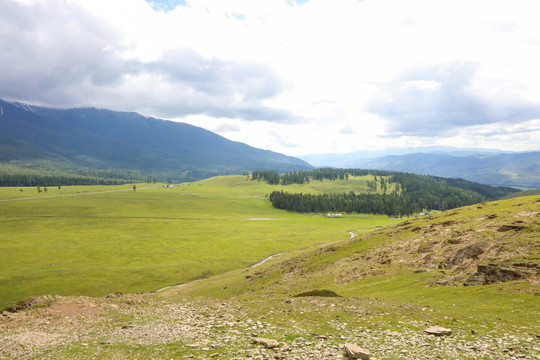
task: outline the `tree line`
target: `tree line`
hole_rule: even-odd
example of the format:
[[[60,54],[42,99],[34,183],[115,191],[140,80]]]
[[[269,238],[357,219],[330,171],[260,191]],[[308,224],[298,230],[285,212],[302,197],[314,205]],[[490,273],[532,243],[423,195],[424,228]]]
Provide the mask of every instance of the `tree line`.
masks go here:
[[[394,193],[390,194],[356,194],[352,192],[348,194],[315,194],[292,193],[280,191],[274,191],[269,195],[269,199],[275,208],[298,212],[316,212],[321,213],[332,212],[359,213],[376,214],[401,217],[419,213],[428,210],[446,210],[485,201],[485,198],[480,195],[465,191],[446,189],[445,194],[433,194],[425,195],[405,193],[399,194]]]
[[[293,172],[289,172],[281,174],[274,170],[256,170],[252,172],[252,180],[265,181],[270,184],[275,185],[280,184],[284,185],[295,184],[303,184],[308,183],[313,180],[323,181],[324,180],[348,180],[350,176],[360,176],[373,175],[377,181],[377,177],[388,176],[397,173],[393,171],[356,169],[340,169],[328,167],[318,168],[318,169]]]
[[[446,210],[500,198],[518,190],[507,187],[496,187],[472,182],[461,179],[451,179],[439,177],[389,171],[354,169],[337,169],[325,168],[311,171],[304,171],[302,175],[310,177],[307,181],[316,179],[345,180],[351,175],[358,176],[373,175],[374,181],[368,181],[368,191],[375,192],[379,188],[382,193],[368,193],[356,194],[352,192],[340,194],[317,194],[290,193],[283,191],[274,191],[269,195],[269,199],[274,207],[297,212],[325,212],[366,213],[393,216],[407,216],[429,210]],[[394,184],[392,193],[386,194],[388,184]],[[276,176],[277,172],[273,177],[274,184],[278,184]],[[283,173],[279,178],[282,184],[285,177]]]
[[[27,174],[0,174],[0,186],[13,187],[53,186],[66,185],[117,185],[131,182],[132,181],[122,179],[95,177],[68,175],[49,175]]]

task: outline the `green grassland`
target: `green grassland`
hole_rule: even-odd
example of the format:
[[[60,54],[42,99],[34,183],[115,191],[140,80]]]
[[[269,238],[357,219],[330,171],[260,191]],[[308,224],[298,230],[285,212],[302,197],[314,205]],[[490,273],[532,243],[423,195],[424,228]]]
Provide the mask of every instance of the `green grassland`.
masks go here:
[[[313,181],[306,185],[272,186],[240,176],[228,176],[167,188],[143,184],[109,187],[62,187],[36,197],[36,189],[0,189],[0,199],[28,198],[24,200],[0,201],[0,235],[2,250],[0,293],[5,304],[26,296],[50,293],[101,295],[113,292],[152,291],[162,286],[199,279],[158,292],[106,297],[42,297],[21,311],[0,316],[0,358],[108,359],[139,358],[201,359],[344,358],[343,345],[351,342],[369,350],[375,359],[539,359],[540,326],[540,199],[538,195],[476,204],[409,220],[356,214],[331,219],[319,214],[290,213],[272,208],[264,195],[284,187],[289,192],[342,192],[347,186],[360,192],[370,178],[357,178],[347,181]],[[501,278],[486,284],[470,283],[479,265],[488,265],[520,276],[510,281]],[[423,331],[433,324],[452,329],[451,336],[432,336]],[[253,342],[255,336],[276,339],[280,348],[268,349]],[[317,295],[337,293],[340,297],[296,296],[312,290]],[[282,253],[258,266],[249,266],[275,253]],[[65,193],[53,197],[56,190]]]
[[[522,328],[533,333],[540,329],[539,313],[540,307],[538,278],[540,266],[540,196],[529,196],[474,205],[408,221],[361,235],[355,238],[315,247],[295,254],[287,254],[271,260],[257,268],[233,271],[213,278],[168,290],[164,295],[196,298],[207,297],[253,301],[262,298],[278,302],[309,290],[331,290],[348,299],[356,299],[361,303],[371,299],[382,300],[390,313],[404,312],[403,308],[413,307],[416,319],[436,319],[440,324],[455,327],[457,322],[467,323],[469,327],[501,331],[508,329]],[[467,280],[474,277],[478,265],[488,265],[511,271],[521,272],[523,276],[514,281],[499,280],[485,285],[467,285]],[[455,258],[467,248],[473,248],[479,244],[488,244],[485,252],[473,254],[459,262]],[[402,315],[386,316],[394,326]],[[454,260],[454,264],[443,266],[449,260]],[[516,228],[504,228],[512,225]]]
[[[50,187],[40,192],[35,188],[0,188],[0,247],[3,255],[0,264],[0,306],[5,305],[29,296],[46,294],[99,296],[114,292],[144,292],[249,266],[272,254],[297,251],[314,245],[348,239],[350,230],[358,234],[401,221],[382,216],[354,214],[337,218],[327,218],[319,214],[296,214],[272,208],[265,197],[269,192],[283,188],[291,192],[339,192],[347,186],[357,192],[367,188],[366,182],[372,177],[353,179],[346,181],[317,181],[302,185],[272,186],[262,182],[249,180],[244,176],[224,176],[168,188],[155,184],[136,184],[136,192],[131,185],[105,186],[74,186]]]

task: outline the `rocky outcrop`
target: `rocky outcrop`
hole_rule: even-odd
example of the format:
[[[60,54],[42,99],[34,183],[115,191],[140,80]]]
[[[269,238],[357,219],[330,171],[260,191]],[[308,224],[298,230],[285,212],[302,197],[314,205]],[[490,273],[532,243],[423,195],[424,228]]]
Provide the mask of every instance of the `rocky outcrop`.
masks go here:
[[[477,260],[479,256],[483,254],[489,247],[489,244],[486,242],[479,242],[470,245],[457,251],[453,258],[449,262],[451,266],[456,266],[460,265],[467,260],[471,259],[473,260]]]
[[[438,336],[449,335],[452,333],[452,330],[439,326],[432,326],[424,330],[425,333]]]
[[[504,265],[496,264],[477,265],[477,272],[470,277],[465,284],[466,286],[477,285],[484,285],[502,282],[525,279],[534,276],[538,276],[540,272],[539,264],[529,263],[523,264]]]
[[[346,356],[350,359],[359,359],[368,360],[370,357],[370,352],[354,344],[348,343],[344,344],[344,349],[346,353]]]
[[[256,337],[258,338],[254,338],[253,342],[257,344],[260,344],[267,348],[272,349],[279,347],[279,343],[274,339],[260,338]]]

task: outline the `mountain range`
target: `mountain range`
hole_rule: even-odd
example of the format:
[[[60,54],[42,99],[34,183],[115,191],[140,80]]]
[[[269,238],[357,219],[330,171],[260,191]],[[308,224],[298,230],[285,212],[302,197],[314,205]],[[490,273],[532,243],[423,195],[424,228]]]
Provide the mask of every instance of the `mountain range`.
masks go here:
[[[156,177],[161,180],[168,178],[177,181],[191,181],[215,175],[240,173],[260,169],[277,170],[282,172],[312,169],[311,165],[302,160],[271,151],[255,148],[239,142],[235,142],[201,128],[187,124],[148,117],[132,112],[121,112],[96,108],[55,109],[10,102],[0,100],[0,163],[27,169],[58,170],[71,174],[87,174],[89,168],[108,172],[112,169],[128,170],[133,174]]]
[[[276,170],[280,173],[311,169],[316,166],[389,170],[463,179],[486,184],[518,187],[524,189],[540,189],[540,151],[528,152],[508,152],[490,149],[470,149],[443,147],[404,148],[356,152],[345,154],[315,154],[293,157],[232,141],[207,130],[188,124],[143,116],[134,112],[122,112],[96,108],[56,109],[0,100],[0,165],[3,174],[27,172],[34,176],[49,176],[59,173],[88,178],[96,177],[138,181],[152,179],[162,181],[192,181],[217,175],[236,174],[258,170]],[[13,185],[1,178],[3,185]]]
[[[380,151],[367,151],[344,154],[317,154],[300,156],[305,160],[316,166],[326,166],[346,168],[355,168],[389,170],[436,176],[456,178],[492,185],[510,186],[528,189],[535,189],[540,188],[540,151],[526,152],[506,152],[490,149],[462,149],[447,147],[423,147],[425,148],[391,149]]]

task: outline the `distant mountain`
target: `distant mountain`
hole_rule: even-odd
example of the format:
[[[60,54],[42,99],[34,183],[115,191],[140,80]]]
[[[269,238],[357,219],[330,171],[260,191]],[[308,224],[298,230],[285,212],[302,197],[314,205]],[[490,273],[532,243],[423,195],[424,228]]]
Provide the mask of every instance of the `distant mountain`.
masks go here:
[[[357,168],[390,170],[445,177],[456,178],[492,185],[510,186],[533,189],[540,188],[540,152],[527,152],[526,153],[482,154],[463,156],[459,156],[444,154],[435,154],[419,153],[400,155],[390,155],[382,157],[369,159],[359,159],[350,163],[348,167]]]
[[[517,153],[485,155],[476,155],[461,157],[443,154],[432,154],[420,153],[395,156],[387,156],[380,158],[357,162],[357,166],[371,168],[411,172],[419,174],[433,175],[445,177],[461,178],[472,181],[493,185],[499,185],[529,188],[540,188],[540,152]]]
[[[348,153],[330,153],[310,154],[298,156],[302,159],[317,167],[355,168],[365,160],[370,159],[376,159],[390,155],[403,155],[416,153],[439,154],[451,155],[458,157],[463,157],[477,155],[508,153],[501,150],[478,148],[461,148],[441,146],[422,146],[424,147],[404,148],[391,148],[379,150],[365,150]]]
[[[112,169],[127,170],[129,174],[173,179],[177,181],[194,180],[215,175],[240,173],[260,169],[270,169],[282,172],[312,169],[311,165],[300,159],[234,142],[209,131],[188,124],[147,117],[131,112],[120,112],[97,108],[53,109],[18,103],[10,103],[0,100],[0,164],[38,170],[59,170],[72,174],[89,173],[89,168],[107,172]]]
[[[316,166],[330,166],[334,167],[391,170],[420,174],[454,178],[459,178],[491,185],[498,185],[534,189],[540,188],[540,151],[532,152],[504,152],[499,150],[485,149],[463,149],[447,147],[425,147],[421,148],[393,149],[378,151],[366,151],[343,154],[319,154],[300,156],[305,160]]]

